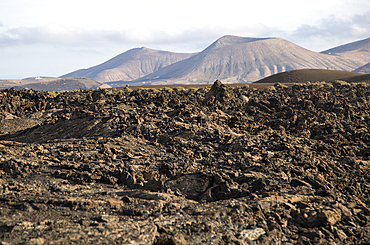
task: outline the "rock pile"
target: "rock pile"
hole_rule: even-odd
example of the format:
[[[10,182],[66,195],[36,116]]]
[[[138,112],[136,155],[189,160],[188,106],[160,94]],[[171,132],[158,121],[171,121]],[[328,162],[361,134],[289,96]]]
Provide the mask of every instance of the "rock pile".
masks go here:
[[[64,92],[57,95],[45,92],[9,90],[0,91],[0,239],[3,244],[270,244],[365,244],[370,242],[370,146],[370,88],[363,84],[321,83],[296,85],[289,87],[278,84],[265,90],[254,90],[243,87],[231,89],[217,81],[210,89],[188,90],[181,89],[156,91],[150,90],[126,91],[104,90]]]

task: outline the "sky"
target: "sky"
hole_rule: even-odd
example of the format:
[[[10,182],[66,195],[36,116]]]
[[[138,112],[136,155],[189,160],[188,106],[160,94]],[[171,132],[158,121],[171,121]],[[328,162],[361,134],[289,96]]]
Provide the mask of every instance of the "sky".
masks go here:
[[[307,49],[318,52],[347,43],[370,37],[370,0],[312,0],[308,1],[286,0],[225,0],[103,0],[0,0],[0,79],[18,79],[37,76],[60,76],[78,69],[92,67],[132,48],[145,46],[149,48],[177,52],[199,52],[224,35],[233,35],[245,37],[277,37],[285,39]]]

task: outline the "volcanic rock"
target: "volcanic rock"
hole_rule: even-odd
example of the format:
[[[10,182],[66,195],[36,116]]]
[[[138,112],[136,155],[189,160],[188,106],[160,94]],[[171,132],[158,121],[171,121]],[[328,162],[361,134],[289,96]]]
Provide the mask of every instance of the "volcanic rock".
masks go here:
[[[181,89],[167,90],[84,90],[54,94],[42,91],[8,89],[0,91],[0,239],[3,244],[270,244],[365,244],[370,242],[370,203],[369,199],[370,141],[370,87],[363,83],[317,83],[297,84],[289,87],[280,84],[261,90],[244,87],[229,88],[217,80],[211,88],[192,90]]]

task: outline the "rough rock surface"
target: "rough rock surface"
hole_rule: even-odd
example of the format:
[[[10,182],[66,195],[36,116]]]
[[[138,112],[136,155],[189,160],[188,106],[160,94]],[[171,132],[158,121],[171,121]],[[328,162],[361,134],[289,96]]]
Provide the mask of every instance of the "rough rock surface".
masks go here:
[[[0,91],[0,244],[322,244],[366,244],[370,242],[370,174],[370,115],[370,88],[362,84],[305,84],[288,87],[278,84],[265,90],[256,90],[243,87],[231,89],[216,81],[211,89],[160,91],[140,90],[131,92],[102,90],[65,92],[55,97],[46,92],[7,90]]]

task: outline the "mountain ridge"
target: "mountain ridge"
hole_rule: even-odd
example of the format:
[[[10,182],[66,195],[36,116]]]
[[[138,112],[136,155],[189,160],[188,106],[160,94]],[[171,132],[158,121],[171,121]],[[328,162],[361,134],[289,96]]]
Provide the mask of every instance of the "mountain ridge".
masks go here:
[[[325,54],[329,54],[335,56],[341,57],[343,59],[352,60],[353,62],[357,62],[361,64],[360,66],[362,66],[370,62],[370,38],[366,38],[361,40],[349,43],[332,48],[321,52],[321,53]],[[359,66],[356,68],[352,70],[359,68]]]
[[[320,52],[320,53],[329,54],[335,54],[347,52],[356,51],[367,50],[365,51],[370,50],[370,38],[366,38],[361,40],[345,44]]]
[[[60,76],[61,78],[74,77],[85,77],[99,81],[104,83],[113,81],[122,80],[130,81],[138,78],[155,71],[175,62],[189,57],[193,55],[193,53],[178,53],[151,49],[145,47],[131,49],[112,58],[102,63],[92,67],[84,69],[80,69],[76,71]]]
[[[185,60],[180,61],[136,80],[133,80],[131,84],[139,85],[141,83],[149,84],[172,83],[185,84],[194,82],[209,83],[217,79],[227,83],[252,82],[277,73],[291,70],[309,68],[320,69],[343,70],[353,70],[363,63],[342,59],[341,57],[318,53],[308,50],[281,38],[248,38],[228,36],[224,36],[214,42],[201,52]]]
[[[12,87],[20,90],[25,89],[42,90],[51,92],[53,91],[57,92],[77,90],[81,89],[83,90],[87,90],[101,88],[106,88],[106,86],[110,86],[94,80],[88,78],[82,77],[74,77],[70,78],[59,78],[41,79],[39,82],[35,81],[30,82],[32,83],[18,84]]]
[[[107,83],[113,86],[153,84],[171,84],[210,83],[217,79],[227,83],[253,82],[280,72],[299,69],[322,69],[352,71],[370,62],[370,38],[336,47],[320,53],[308,50],[284,39],[274,37],[260,38],[244,37],[225,35],[212,43],[199,53],[176,53],[149,49],[144,47],[131,49],[99,65],[67,74],[60,77],[79,76],[88,77],[98,81]],[[337,52],[333,54],[329,50]],[[87,75],[83,76],[84,71]]]
[[[205,49],[212,48],[216,48],[228,46],[233,45],[241,44],[245,43],[259,41],[259,40],[272,39],[270,38],[261,38],[243,37],[231,35],[225,35],[215,41]]]

